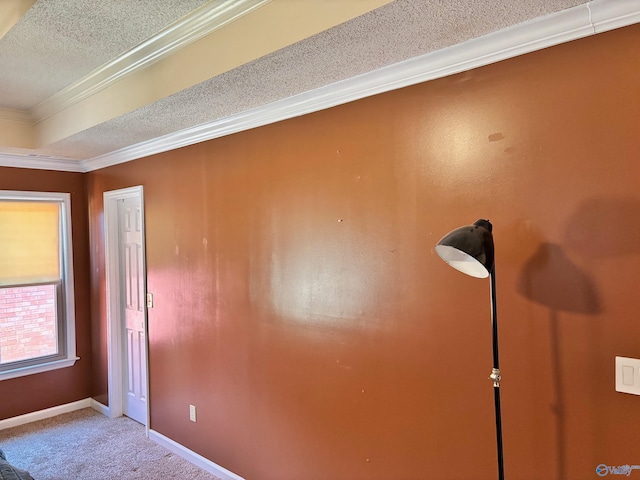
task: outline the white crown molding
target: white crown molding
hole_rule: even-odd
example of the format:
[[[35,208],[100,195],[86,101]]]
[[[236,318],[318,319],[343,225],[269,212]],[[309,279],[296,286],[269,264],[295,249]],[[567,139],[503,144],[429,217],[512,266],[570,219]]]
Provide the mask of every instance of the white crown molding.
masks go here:
[[[273,0],[224,0],[216,2],[209,2],[168,27],[156,35],[113,60],[101,66],[79,80],[66,87],[34,107],[30,113],[38,123],[91,96],[117,82],[126,76],[138,71],[188,45]]]
[[[420,56],[364,74],[237,114],[173,133],[86,160],[79,163],[81,171],[88,172],[223,136],[314,112],[374,95],[483,66],[520,55],[613,29],[640,22],[640,2],[636,0],[594,0],[590,2],[557,13],[542,17],[456,45]],[[79,171],[75,163],[67,161],[58,168],[51,167],[57,162],[54,158],[48,167],[25,167],[64,170],[73,165],[72,171]],[[0,155],[0,165],[4,164]]]
[[[25,154],[26,155],[4,153],[0,153],[0,167],[10,167],[36,169],[77,172],[85,172],[86,168],[81,161],[68,159],[64,158]]]
[[[299,116],[389,91],[465,71],[608,30],[640,22],[640,3],[636,0],[594,0],[588,3],[542,17],[434,52],[429,53],[361,75],[202,125],[186,129],[84,161],[85,171],[91,171],[257,127]]]
[[[638,0],[593,0],[587,4],[591,12],[591,19],[596,33],[600,33],[640,22],[640,6]]]
[[[5,121],[32,124],[34,123],[32,118],[29,112],[20,110],[6,109],[0,109],[0,121]]]

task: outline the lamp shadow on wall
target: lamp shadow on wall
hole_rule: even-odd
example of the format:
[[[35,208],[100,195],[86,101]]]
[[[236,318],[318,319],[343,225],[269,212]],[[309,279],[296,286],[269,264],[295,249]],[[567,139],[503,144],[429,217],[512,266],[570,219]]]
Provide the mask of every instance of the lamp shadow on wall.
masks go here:
[[[595,316],[604,310],[593,279],[568,258],[565,252],[570,251],[572,255],[581,257],[586,264],[604,259],[640,253],[640,202],[633,198],[621,197],[606,198],[590,198],[581,203],[565,224],[562,246],[548,242],[540,243],[535,252],[525,263],[518,281],[518,292],[526,298],[548,309],[551,357],[553,372],[553,385],[555,396],[551,409],[556,419],[557,478],[566,479],[566,445],[564,380],[560,360],[561,339],[559,325],[561,312],[590,316]]]
[[[555,417],[557,465],[557,479],[566,479],[566,442],[564,379],[561,361],[561,344],[558,312],[568,312],[586,315],[596,315],[600,310],[600,304],[595,286],[589,277],[568,259],[560,246],[552,243],[541,243],[531,258],[526,262],[518,281],[518,292],[530,300],[547,308],[549,312],[549,331],[553,388],[555,397],[550,409]]]
[[[570,218],[565,229],[565,245],[576,253],[588,259],[600,259],[640,253],[640,202],[634,198],[618,197],[620,198],[592,198],[584,201]]]

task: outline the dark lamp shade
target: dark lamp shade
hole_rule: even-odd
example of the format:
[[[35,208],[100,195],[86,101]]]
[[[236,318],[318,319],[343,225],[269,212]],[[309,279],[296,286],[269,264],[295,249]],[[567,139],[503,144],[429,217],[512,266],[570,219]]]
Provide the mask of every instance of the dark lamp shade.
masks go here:
[[[491,223],[487,220],[480,219],[473,224],[455,229],[443,237],[437,244],[435,248],[437,254],[449,265],[465,274],[478,278],[487,278],[494,268],[494,248]]]

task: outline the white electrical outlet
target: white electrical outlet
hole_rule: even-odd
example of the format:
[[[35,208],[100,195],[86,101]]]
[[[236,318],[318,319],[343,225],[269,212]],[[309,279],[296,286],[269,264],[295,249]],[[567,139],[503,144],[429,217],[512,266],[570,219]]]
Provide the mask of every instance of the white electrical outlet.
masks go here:
[[[640,395],[640,360],[632,358],[616,356],[615,363],[615,369],[616,391],[637,395]]]
[[[195,422],[196,422],[196,408],[194,405],[190,405],[189,408],[189,417],[190,421]]]

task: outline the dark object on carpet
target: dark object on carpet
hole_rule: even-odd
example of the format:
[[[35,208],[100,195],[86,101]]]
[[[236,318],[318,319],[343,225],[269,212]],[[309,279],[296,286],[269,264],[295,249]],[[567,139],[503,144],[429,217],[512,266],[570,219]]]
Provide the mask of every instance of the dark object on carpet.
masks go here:
[[[0,448],[0,480],[34,480],[32,476],[26,471],[15,467],[10,464],[7,460],[3,451]]]

